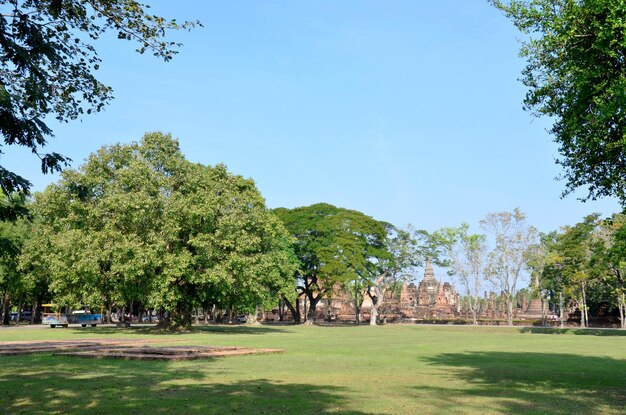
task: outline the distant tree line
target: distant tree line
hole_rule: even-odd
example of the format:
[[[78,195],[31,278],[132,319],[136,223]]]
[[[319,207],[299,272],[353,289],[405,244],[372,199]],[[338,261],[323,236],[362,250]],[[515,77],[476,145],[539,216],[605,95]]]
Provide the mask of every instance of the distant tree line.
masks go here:
[[[468,224],[429,233],[409,225],[402,229],[359,212],[323,203],[291,209],[268,209],[253,181],[230,173],[224,165],[206,166],[186,161],[175,138],[161,133],[147,133],[139,142],[106,146],[91,155],[79,169],[63,171],[60,180],[30,198],[16,192],[8,194],[0,204],[0,287],[3,324],[8,324],[10,308],[31,308],[35,320],[43,302],[51,301],[68,306],[88,305],[103,312],[109,322],[115,313],[123,320],[128,315],[159,315],[160,324],[169,327],[190,327],[194,314],[223,315],[229,320],[238,315],[256,316],[259,310],[273,309],[280,302],[291,314],[296,323],[312,322],[320,300],[331,297],[339,290],[350,294],[358,324],[364,298],[370,299],[370,324],[377,324],[389,290],[398,291],[404,281],[410,280],[428,256],[459,281],[464,306],[475,324],[484,301],[481,295],[486,282],[496,289],[510,325],[513,321],[513,310],[517,305],[525,276],[531,276],[532,294],[563,309],[572,305],[581,309],[585,326],[589,311],[599,308],[618,309],[624,325],[624,259],[626,252],[626,216],[616,215],[606,221],[593,214],[579,224],[546,234],[538,234],[518,208],[511,212],[489,213],[480,224],[486,234],[470,234]]]
[[[534,282],[533,286],[541,297],[557,305],[561,322],[563,324],[563,311],[566,307],[579,309],[581,315],[581,326],[588,327],[590,313],[618,311],[622,328],[626,328],[626,216],[622,214],[615,214],[608,218],[601,219],[599,213],[586,216],[580,223],[564,227],[559,230],[540,235],[540,240],[531,258],[530,264]]]
[[[484,282],[488,283],[492,289],[496,289],[496,300],[505,304],[508,323],[512,324],[514,308],[523,304],[521,293],[528,299],[540,299],[544,305],[544,317],[555,314],[563,326],[566,315],[574,311],[580,312],[580,326],[589,327],[589,315],[618,315],[621,327],[626,327],[626,214],[615,214],[603,220],[599,214],[588,215],[579,223],[546,233],[540,233],[525,223],[525,216],[516,208],[512,213],[504,212],[487,215],[481,222],[481,227],[488,234],[470,234],[468,225],[464,224],[457,228],[443,228],[431,234],[431,243],[438,248],[450,275],[455,276],[460,284],[463,297],[463,306],[476,325],[480,313],[488,306],[483,294]],[[496,246],[488,251],[489,238]],[[528,288],[518,289],[527,284]]]
[[[232,317],[243,314],[253,316],[261,309],[272,309],[280,300],[292,310],[296,322],[308,321],[321,297],[340,287],[349,287],[359,307],[364,295],[369,295],[375,304],[381,305],[389,281],[400,278],[404,270],[419,263],[421,256],[417,248],[417,232],[403,231],[356,211],[320,204],[304,208],[269,210],[252,180],[231,174],[222,164],[212,167],[188,162],[182,154],[177,141],[162,133],[149,133],[139,143],[107,145],[91,155],[78,170],[64,170],[60,180],[28,199],[20,192],[6,195],[0,208],[9,213],[0,224],[0,289],[2,293],[2,321],[7,325],[11,308],[32,308],[34,321],[44,301],[53,301],[59,305],[77,306],[88,303],[93,310],[103,310],[108,322],[115,313],[122,319],[129,315],[159,315],[160,324],[171,327],[188,327],[199,310]],[[311,305],[305,316],[296,301],[306,295]]]

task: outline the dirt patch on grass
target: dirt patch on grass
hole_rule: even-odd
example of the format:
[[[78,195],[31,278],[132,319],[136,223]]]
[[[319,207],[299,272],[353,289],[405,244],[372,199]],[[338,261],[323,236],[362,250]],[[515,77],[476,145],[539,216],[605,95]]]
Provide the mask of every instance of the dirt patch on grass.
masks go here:
[[[276,353],[284,352],[284,349],[260,349],[237,347],[191,346],[154,346],[149,344],[159,342],[159,340],[111,339],[90,339],[84,340],[21,342],[0,342],[0,355],[16,355],[40,353],[52,353],[56,356],[70,356],[88,358],[109,358],[143,360],[162,360],[173,361],[255,354]]]
[[[185,346],[167,347],[153,347],[149,346],[137,347],[131,346],[129,347],[112,347],[56,353],[54,355],[72,356],[88,358],[115,358],[139,360],[165,360],[172,361],[185,360],[242,355],[274,353],[278,353],[284,351],[281,349],[259,349],[236,347]]]

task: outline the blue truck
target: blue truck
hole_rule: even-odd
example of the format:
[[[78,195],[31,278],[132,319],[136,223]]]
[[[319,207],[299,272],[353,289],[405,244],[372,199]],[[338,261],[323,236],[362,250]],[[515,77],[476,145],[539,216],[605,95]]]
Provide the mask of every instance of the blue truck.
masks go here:
[[[102,324],[102,314],[92,314],[89,310],[89,306],[82,306],[81,308],[68,313],[63,312],[66,307],[60,307],[55,304],[42,304],[42,324],[49,325],[52,329],[58,326],[63,327],[68,327],[69,324],[79,324],[83,327],[89,325],[95,328],[98,324]]]

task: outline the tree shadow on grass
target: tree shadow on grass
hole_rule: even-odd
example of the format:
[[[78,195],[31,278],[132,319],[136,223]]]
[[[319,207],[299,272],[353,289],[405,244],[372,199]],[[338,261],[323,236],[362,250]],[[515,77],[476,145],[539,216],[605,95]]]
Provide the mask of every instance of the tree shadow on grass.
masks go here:
[[[603,336],[626,336],[626,330],[614,329],[583,329],[561,328],[537,327],[524,327],[519,329],[519,333],[547,334],[569,334],[580,335]]]
[[[598,357],[551,353],[487,352],[472,352],[474,353],[444,354],[424,359],[429,363],[442,367],[443,374],[452,382],[460,380],[465,383],[459,389],[439,387],[420,388],[419,393],[434,393],[446,397],[441,403],[442,411],[446,406],[451,410],[468,401],[477,403],[476,411],[481,408],[481,412],[534,413],[568,414],[575,413],[614,413],[623,414],[626,410],[626,361],[604,357]]]
[[[289,331],[282,327],[259,325],[258,326],[248,325],[207,325],[205,326],[194,326],[192,330],[194,332],[203,332],[225,334],[267,334],[286,333]]]
[[[350,409],[348,391],[342,388],[307,384],[291,384],[269,379],[229,380],[231,374],[215,366],[216,360],[205,360],[175,364],[156,361],[128,361],[104,359],[81,359],[38,355],[3,358],[0,376],[0,395],[4,404],[0,410],[10,414],[59,413],[84,414],[174,414],[320,414],[339,413],[349,415],[360,415],[364,413]]]
[[[256,335],[261,334],[268,334],[285,333],[288,331],[283,328],[262,326],[247,326],[243,325],[231,326],[226,325],[220,326],[216,325],[214,326],[194,326],[189,330],[180,331],[163,329],[155,326],[143,327],[106,327],[84,328],[74,328],[75,333],[87,333],[95,335],[124,334],[151,335],[185,335],[197,333],[235,334],[252,334]]]

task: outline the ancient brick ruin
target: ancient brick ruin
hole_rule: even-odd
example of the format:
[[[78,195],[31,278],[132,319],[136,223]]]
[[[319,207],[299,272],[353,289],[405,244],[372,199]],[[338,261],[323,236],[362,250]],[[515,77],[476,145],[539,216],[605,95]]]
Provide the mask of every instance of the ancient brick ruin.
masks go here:
[[[431,261],[427,260],[423,279],[417,286],[413,283],[402,283],[401,287],[393,287],[387,290],[383,304],[380,310],[380,318],[388,322],[418,319],[452,319],[460,316],[460,298],[453,285],[447,282],[438,281],[435,277]],[[339,287],[335,287],[332,294],[322,299],[317,305],[315,316],[316,320],[323,321],[354,322],[356,318],[354,294]],[[360,321],[368,321],[371,304],[370,298],[366,294],[360,305]],[[265,313],[265,320],[272,321],[279,320],[278,310]],[[306,310],[306,300],[302,299],[300,304],[301,310]],[[287,313],[283,319],[288,322],[292,317]]]
[[[386,291],[385,298],[379,312],[380,320],[388,322],[429,321],[470,321],[472,316],[466,304],[462,304],[461,296],[457,292],[453,284],[439,280],[435,276],[431,260],[427,259],[423,279],[417,284],[404,282],[399,286],[391,287]],[[325,296],[316,306],[315,320],[319,322],[354,322],[356,318],[355,294],[337,285],[330,295]],[[506,320],[506,308],[503,295],[485,291],[477,315],[478,319],[487,324],[498,324],[498,320]],[[519,320],[539,320],[551,311],[542,308],[541,300],[537,299],[528,300],[524,292],[514,305],[513,318]],[[360,292],[360,322],[369,321],[371,302],[369,297]],[[261,320],[270,321],[277,321],[281,320],[278,308],[264,313]],[[306,315],[307,301],[301,297],[299,306],[303,316]],[[284,310],[281,321],[292,321],[292,315]]]

